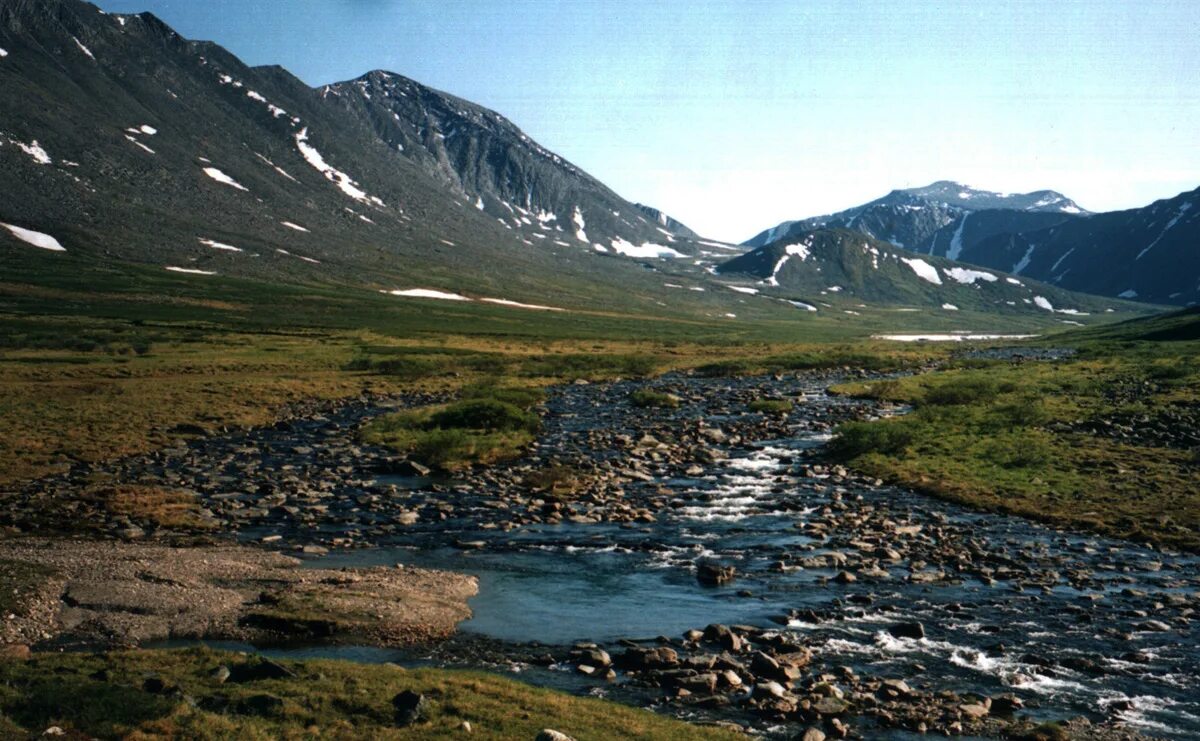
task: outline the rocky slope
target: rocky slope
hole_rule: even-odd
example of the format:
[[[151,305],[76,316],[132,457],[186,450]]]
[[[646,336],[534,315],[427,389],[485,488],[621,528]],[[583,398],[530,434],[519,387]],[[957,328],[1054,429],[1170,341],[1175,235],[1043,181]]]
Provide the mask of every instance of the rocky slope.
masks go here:
[[[979,191],[945,181],[923,188],[894,191],[882,199],[835,214],[785,223],[757,235],[744,244],[755,248],[826,226],[850,229],[909,250],[1011,273],[1075,291],[1163,304],[1187,305],[1200,301],[1200,254],[1194,249],[1200,238],[1200,188],[1141,208],[1098,214],[1089,213],[1061,194],[1049,190],[1017,195]]]
[[[79,0],[0,0],[0,84],[11,104],[0,117],[0,188],[7,196],[0,205],[0,259],[19,250],[84,255],[101,262],[133,261],[186,275],[343,283],[365,288],[452,287],[469,293],[504,289],[503,298],[554,296],[558,303],[595,302],[597,294],[640,293],[649,305],[656,288],[639,262],[669,259],[698,251],[689,231],[665,215],[658,219],[534,142],[498,114],[392,74],[374,72],[354,82],[314,90],[280,67],[249,67],[214,43],[185,40],[151,14],[109,15]],[[686,296],[676,304],[704,302],[710,297]]]
[[[1084,296],[1003,273],[960,264],[943,258],[916,254],[849,229],[820,229],[800,233],[771,243],[719,265],[717,272],[725,278],[742,278],[745,282],[739,289],[745,292],[764,292],[819,310],[819,305],[833,301],[860,301],[866,304],[898,304],[950,311],[972,308],[997,313],[1037,311],[1074,316],[1110,309],[1111,302],[1094,297]]]
[[[1099,214],[1039,229],[1008,233],[996,233],[963,250],[961,260],[1005,269],[1068,289],[1163,304],[1190,305],[1200,301],[1200,197],[1200,188],[1136,209]]]
[[[833,214],[786,222],[760,233],[743,244],[749,247],[761,247],[771,242],[820,227],[851,229],[906,249],[957,258],[954,252],[961,249],[954,240],[954,229],[967,215],[979,212],[1002,211],[1009,232],[1056,223],[1086,212],[1066,196],[1053,191],[1040,191],[1024,194],[1005,194],[980,190],[949,181],[938,181],[928,186],[894,191],[874,201]],[[935,239],[947,228],[952,229],[949,240],[941,239],[941,251],[935,252]]]

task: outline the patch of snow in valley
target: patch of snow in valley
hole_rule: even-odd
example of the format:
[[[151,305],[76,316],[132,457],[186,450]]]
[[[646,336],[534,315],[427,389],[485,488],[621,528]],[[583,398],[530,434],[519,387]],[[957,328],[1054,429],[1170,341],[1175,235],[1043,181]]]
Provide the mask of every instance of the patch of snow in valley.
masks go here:
[[[0,48],[0,58],[4,58],[8,56],[10,52],[8,52],[2,48]]]
[[[957,311],[960,309],[956,305],[948,303],[944,303],[941,307],[942,309],[950,311]]]
[[[1025,285],[1022,282],[1014,278],[1006,277],[1006,282],[1013,285],[1021,286]]]
[[[618,237],[612,241],[611,245],[613,250],[620,254],[631,257],[644,258],[681,258],[686,256],[672,248],[648,242],[638,246]]]
[[[383,202],[377,198],[369,196],[359,188],[350,176],[336,169],[327,163],[321,153],[308,143],[308,128],[306,127],[294,136],[297,147],[306,161],[315,169],[321,173],[347,195],[354,199],[365,203],[370,202],[382,206]]]
[[[29,244],[42,249],[59,252],[66,252],[65,248],[52,236],[39,232],[4,223],[0,223],[0,227],[5,228],[17,238]]]
[[[217,168],[213,167],[207,167],[202,170],[208,177],[220,183],[237,189],[243,191],[249,191],[243,186],[232,178]]]
[[[157,129],[151,126],[147,125],[141,125],[139,128],[140,131],[145,134],[151,136],[157,135],[158,131]]]
[[[457,301],[468,301],[472,300],[462,295],[430,289],[405,289],[401,290],[383,291],[394,296],[416,298],[422,298]]]
[[[542,311],[547,311],[560,312],[565,311],[563,308],[532,304],[527,304],[504,299],[488,298],[482,298],[478,301],[505,306]]]
[[[969,285],[981,280],[988,282],[994,282],[998,280],[996,275],[983,271],[955,267],[955,268],[944,269],[944,273],[949,277],[959,283]]]
[[[736,292],[751,295],[755,295],[759,293],[758,289],[751,288],[747,287],[737,286],[728,286],[729,289]]]
[[[893,334],[873,335],[872,339],[878,339],[903,342],[917,342],[921,341],[938,342],[985,341],[996,340],[1016,340],[1031,339],[1039,336],[1032,334],[986,334],[964,333],[949,333],[947,334]]]
[[[929,263],[919,258],[901,258],[901,261],[908,265],[918,277],[936,285],[942,285],[942,280],[936,268]]]
[[[798,308],[803,309],[810,312],[817,312],[818,310],[816,307],[801,301],[795,301],[793,300],[786,302]]]
[[[174,266],[167,266],[164,268],[168,271],[187,274],[211,276],[216,275],[216,273],[212,271],[207,271],[198,269],[186,268]]]
[[[1053,312],[1054,308],[1051,302],[1043,296],[1035,296],[1033,300],[1034,304],[1040,308]]]
[[[301,232],[308,233],[310,230],[304,227],[288,221],[282,221],[281,224],[286,227]]]
[[[211,248],[220,250],[236,252],[242,252],[243,250],[237,247],[212,240],[203,238],[197,240],[202,244]]]

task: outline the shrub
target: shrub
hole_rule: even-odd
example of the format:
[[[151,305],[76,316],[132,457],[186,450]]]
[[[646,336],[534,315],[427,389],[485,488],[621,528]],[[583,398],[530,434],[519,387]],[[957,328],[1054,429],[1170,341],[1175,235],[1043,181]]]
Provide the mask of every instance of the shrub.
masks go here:
[[[923,399],[923,403],[936,406],[963,405],[989,400],[999,391],[996,382],[990,379],[978,377],[962,376],[943,380],[936,384],[927,388]]]
[[[470,399],[453,404],[431,415],[428,421],[424,424],[425,429],[457,429],[495,431],[520,431],[535,432],[539,427],[539,420],[536,414],[524,410],[514,404],[494,399]]]
[[[1015,434],[995,438],[988,442],[984,450],[984,455],[989,461],[1005,468],[1034,468],[1044,466],[1054,459],[1054,451],[1044,438],[1036,434]]]
[[[1045,424],[1049,417],[1048,411],[1040,398],[1029,396],[1025,396],[1009,402],[998,405],[993,412],[1000,428],[1011,427],[1032,427]]]
[[[734,376],[750,372],[752,365],[747,361],[723,361],[702,365],[694,369],[696,374],[705,377],[723,377]]]
[[[461,395],[464,400],[473,399],[489,399],[504,402],[528,410],[541,403],[545,400],[546,395],[543,389],[526,387],[497,386],[491,383],[481,383],[464,388]]]
[[[895,421],[853,422],[839,426],[827,449],[834,458],[846,460],[870,453],[879,453],[885,455],[898,454],[913,442],[914,436],[910,426],[900,419]]]
[[[769,414],[785,415],[789,413],[793,410],[794,406],[793,402],[788,400],[755,400],[749,404],[748,408],[751,412]]]
[[[677,408],[681,400],[676,396],[672,394],[646,389],[639,389],[632,392],[629,397],[631,402],[635,407],[644,408]]]

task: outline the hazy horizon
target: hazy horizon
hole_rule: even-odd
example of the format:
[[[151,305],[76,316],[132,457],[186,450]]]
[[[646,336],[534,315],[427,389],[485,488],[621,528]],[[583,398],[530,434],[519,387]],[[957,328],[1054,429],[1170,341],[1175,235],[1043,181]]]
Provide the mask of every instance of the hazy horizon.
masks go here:
[[[1188,3],[1067,3],[1051,9],[1032,2],[941,8],[925,3],[808,3],[663,2],[652,7],[622,2],[431,3],[424,0],[293,0],[284,8],[219,0],[198,4],[176,0],[99,0],[107,12],[153,11],[187,37],[218,42],[250,64],[281,64],[314,87],[384,68],[499,111],[539,142],[586,170],[625,197],[655,206],[709,237],[739,242],[780,221],[837,211],[900,189],[947,179],[998,192],[1057,189],[1091,211],[1138,207],[1200,185],[1200,153],[1190,124],[1200,111],[1194,71],[1200,68],[1200,43],[1192,32],[1196,13]]]

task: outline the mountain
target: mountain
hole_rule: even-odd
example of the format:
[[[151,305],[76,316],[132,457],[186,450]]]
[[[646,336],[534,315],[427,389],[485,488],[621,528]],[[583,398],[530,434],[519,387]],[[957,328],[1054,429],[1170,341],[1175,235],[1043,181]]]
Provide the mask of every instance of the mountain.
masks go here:
[[[87,270],[90,276],[155,274],[190,286],[243,280],[245,291],[270,283],[444,300],[485,300],[532,309],[577,308],[711,319],[795,319],[808,309],[779,301],[789,292],[834,304],[835,283],[856,300],[895,301],[940,312],[942,304],[992,294],[989,286],[932,288],[888,256],[885,270],[865,273],[862,234],[837,238],[844,243],[815,283],[789,268],[775,276],[778,244],[723,266],[745,249],[704,239],[654,207],[629,202],[572,163],[543,147],[498,113],[390,72],[376,71],[347,82],[312,88],[279,66],[250,67],[214,43],[186,40],[151,14],[109,15],[80,0],[0,0],[0,81],[6,101],[0,125],[0,273],[50,281],[64,271]],[[935,184],[931,189],[895,193],[849,218],[853,230],[896,213],[924,213],[910,222],[933,235],[964,211],[962,200],[988,204],[1007,198],[1040,228],[1075,206],[1055,195],[1004,196]],[[975,301],[980,308],[1021,311],[1044,324],[1050,321],[1030,296],[1012,294],[1012,303]],[[747,279],[779,282],[757,299]],[[1064,307],[1083,305],[1063,293],[1046,292]],[[882,250],[867,237],[866,249]]]
[[[772,295],[815,310],[834,301],[864,305],[895,304],[948,311],[974,309],[997,315],[1038,311],[1051,315],[1078,316],[1110,310],[1111,301],[1078,294],[997,271],[982,270],[939,257],[924,256],[897,248],[891,244],[846,228],[821,228],[793,234],[723,263],[716,269],[719,276],[746,280],[737,290]]]
[[[1183,305],[1200,303],[1200,188],[1140,208],[1099,214],[1038,229],[992,234],[963,250],[960,258],[968,262],[999,268],[1073,290],[1156,303]]]
[[[760,233],[743,244],[748,247],[760,247],[775,241],[822,227],[850,229],[913,251],[947,255],[953,259],[964,243],[978,236],[975,227],[968,233],[958,229],[969,215],[985,212],[999,212],[988,219],[988,223],[997,226],[1003,225],[1006,231],[1040,228],[1068,220],[1072,217],[1087,213],[1072,200],[1057,192],[1046,190],[1023,194],[1006,194],[980,190],[949,181],[938,181],[928,186],[894,191],[879,199],[838,213],[786,222]]]
[[[569,305],[596,302],[597,295],[620,295],[631,305],[658,308],[662,282],[653,277],[653,265],[711,250],[676,221],[624,200],[582,170],[536,144],[500,115],[390,73],[375,72],[352,82],[313,89],[280,67],[249,67],[214,43],[186,40],[151,14],[110,15],[80,0],[0,0],[0,84],[6,98],[0,126],[0,225],[0,255],[50,244],[99,263],[132,262],[197,277],[215,275],[297,283],[317,281],[377,290],[444,288],[506,298],[536,298]],[[698,294],[679,298],[667,309],[716,301]]]
[[[640,246],[661,243],[659,251],[669,254],[677,237],[693,238],[695,233],[657,210],[627,202],[602,183],[558,155],[540,146],[500,114],[390,72],[374,71],[355,80],[321,88],[320,96],[373,130],[378,138],[433,177],[442,181],[473,206],[506,226],[538,239],[564,235],[600,250],[645,255],[655,248]]]

